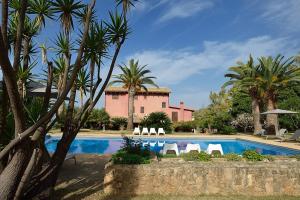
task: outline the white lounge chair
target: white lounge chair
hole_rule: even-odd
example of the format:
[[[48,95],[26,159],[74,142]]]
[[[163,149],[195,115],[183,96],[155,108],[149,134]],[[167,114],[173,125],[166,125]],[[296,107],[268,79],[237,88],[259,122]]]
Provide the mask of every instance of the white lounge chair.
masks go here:
[[[280,137],[281,141],[298,141],[300,138],[300,129],[296,130],[294,134],[290,136],[286,136],[288,135],[286,133]]]
[[[158,141],[158,147],[163,147],[165,143],[165,141],[162,142]]]
[[[214,151],[218,151],[222,154],[220,155],[224,155],[223,150],[221,144],[209,144],[207,149],[207,153],[210,154]]]
[[[181,150],[180,153],[188,153],[192,151],[198,151],[200,154],[201,150],[200,145],[198,144],[187,144],[186,149],[185,150]]]
[[[139,127],[135,127],[133,133],[133,135],[140,135],[141,133]]]
[[[166,155],[168,153],[170,152],[168,151],[174,151],[177,156],[179,155],[178,147],[176,143],[170,144],[166,144],[168,143],[164,144],[163,148],[160,152],[161,154]]]
[[[157,133],[155,129],[156,128],[150,128],[150,135],[157,135]]]
[[[157,142],[150,142],[150,147],[155,147],[155,146]]]
[[[284,135],[288,133],[287,129],[280,129],[279,132],[279,137],[283,137]]]
[[[149,135],[149,133],[148,128],[143,127],[145,128],[142,129],[142,133],[140,134],[145,135]]]
[[[157,132],[158,135],[162,134],[165,135],[165,132],[163,128],[158,128],[158,134]]]

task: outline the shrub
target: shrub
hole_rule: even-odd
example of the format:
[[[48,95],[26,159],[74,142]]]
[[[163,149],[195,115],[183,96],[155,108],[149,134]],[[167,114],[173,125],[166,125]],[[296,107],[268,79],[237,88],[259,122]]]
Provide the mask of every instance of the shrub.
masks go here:
[[[184,160],[189,161],[195,161],[199,159],[199,153],[197,152],[191,152],[187,153],[181,154],[181,156]]]
[[[236,129],[231,126],[226,125],[222,127],[218,132],[218,133],[225,134],[232,134],[236,133]]]
[[[266,157],[260,154],[254,150],[247,150],[245,151],[244,151],[242,155],[243,157],[244,158],[250,161],[261,161]]]
[[[166,113],[162,112],[155,112],[151,113],[141,121],[140,125],[144,127],[152,128],[152,127],[156,129],[157,130],[158,128],[162,128],[164,129],[166,133],[171,133],[172,129],[172,124],[170,119],[167,115]]]
[[[211,156],[205,152],[201,151],[198,155],[199,162],[200,161],[206,161],[206,162],[211,160]]]
[[[150,160],[140,155],[135,154],[131,154],[123,150],[119,150],[117,153],[112,155],[112,159],[114,164],[146,164],[150,163]]]
[[[143,146],[142,148],[142,141],[140,140],[134,140],[127,137],[124,137],[123,140],[123,147],[114,154],[112,156],[112,160],[114,164],[146,164],[150,163],[150,151],[148,147],[144,148]]]
[[[211,153],[211,157],[216,158],[222,158],[223,156],[219,150],[213,150]]]
[[[199,152],[201,153],[195,152],[190,152],[188,153],[182,154],[181,156],[184,160],[189,161],[209,161],[211,160],[211,156],[208,154],[204,152]]]
[[[116,118],[112,118],[111,121],[111,129],[114,130],[122,130],[126,128],[127,126],[127,118],[119,117],[114,117]]]
[[[239,155],[234,153],[228,153],[230,154],[226,154],[225,153],[224,158],[226,158],[227,161],[241,161],[242,159],[243,158]]]
[[[87,120],[86,124],[88,128],[97,129],[102,129],[100,128],[104,125],[106,128],[110,123],[110,118],[109,114],[104,110],[106,109],[93,109]]]
[[[192,132],[196,127],[195,121],[189,121],[185,122],[178,122],[173,125],[174,131],[177,132]]]

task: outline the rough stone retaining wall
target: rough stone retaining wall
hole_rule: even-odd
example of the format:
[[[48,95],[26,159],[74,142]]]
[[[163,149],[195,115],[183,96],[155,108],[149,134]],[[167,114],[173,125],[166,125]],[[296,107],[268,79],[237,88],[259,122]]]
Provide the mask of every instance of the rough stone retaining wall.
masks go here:
[[[187,162],[176,160],[167,159],[168,161],[157,162],[145,165],[112,165],[111,163],[106,166],[104,182],[104,193],[114,195],[114,194],[123,195],[135,195],[158,194],[163,195],[176,194],[192,196],[195,195],[214,194],[231,195],[229,194],[259,196],[270,195],[300,195],[300,162],[294,161],[266,162],[258,162],[254,163],[248,162]]]

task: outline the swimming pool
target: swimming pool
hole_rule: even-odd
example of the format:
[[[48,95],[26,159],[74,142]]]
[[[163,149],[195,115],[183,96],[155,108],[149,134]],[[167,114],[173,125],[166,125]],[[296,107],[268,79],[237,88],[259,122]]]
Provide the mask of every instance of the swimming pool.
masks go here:
[[[159,152],[162,148],[164,143],[177,143],[179,150],[185,150],[187,143],[200,144],[201,150],[203,151],[207,150],[208,144],[221,144],[224,152],[224,154],[231,153],[242,154],[243,151],[250,149],[255,150],[260,153],[266,155],[291,155],[300,154],[300,150],[296,150],[282,147],[244,140],[238,139],[190,139],[174,138],[170,139],[162,138],[141,138],[143,142],[148,143],[152,151]],[[107,154],[114,153],[122,147],[123,143],[122,138],[94,138],[90,137],[86,138],[80,138],[75,139],[71,145],[69,153],[82,154],[80,153],[93,154]],[[46,146],[49,152],[53,152],[56,148],[57,142],[61,139],[56,137],[52,137],[46,141]]]

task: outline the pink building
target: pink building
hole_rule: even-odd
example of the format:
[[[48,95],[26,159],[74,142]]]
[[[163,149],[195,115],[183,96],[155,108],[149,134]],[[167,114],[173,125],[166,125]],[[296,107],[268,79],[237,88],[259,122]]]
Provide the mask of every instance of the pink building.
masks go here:
[[[169,98],[171,91],[167,88],[149,88],[147,93],[143,90],[137,93],[135,97],[134,106],[134,120],[136,124],[144,117],[153,112],[159,112],[161,111],[166,113],[170,118],[173,122],[182,121],[192,121],[192,114],[194,110],[186,107],[182,101],[179,106],[171,106],[169,103]],[[111,117],[128,117],[128,94],[127,90],[121,87],[110,87],[105,90],[105,109]]]

